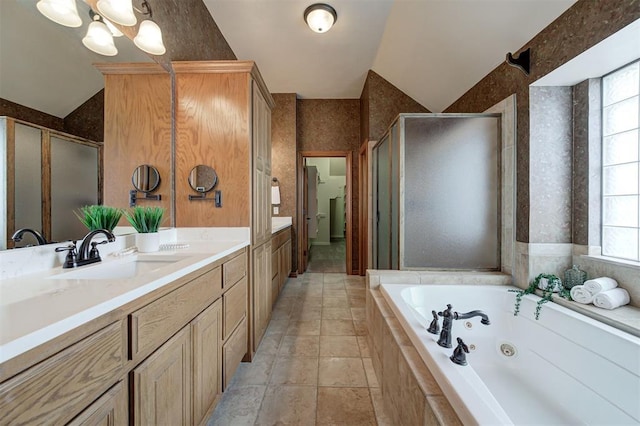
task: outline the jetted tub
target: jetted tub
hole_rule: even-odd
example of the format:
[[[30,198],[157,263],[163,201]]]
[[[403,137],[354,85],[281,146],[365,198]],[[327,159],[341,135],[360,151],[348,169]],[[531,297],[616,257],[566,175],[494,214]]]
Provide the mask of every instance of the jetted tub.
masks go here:
[[[382,293],[459,417],[464,424],[497,425],[509,424],[524,425],[548,425],[571,424],[616,425],[640,423],[640,338],[621,331],[553,303],[544,303],[539,320],[533,319],[537,296],[530,295],[523,297],[519,315],[513,316],[515,293],[509,292],[510,286],[424,285],[381,284]],[[436,342],[439,337],[425,331],[432,319],[432,310],[443,311],[448,303],[452,304],[453,310],[462,313],[478,309],[483,311],[490,317],[491,325],[482,325],[480,317],[452,321],[452,349],[441,348]],[[456,337],[461,337],[470,348],[466,367],[455,364],[449,359],[457,343]]]

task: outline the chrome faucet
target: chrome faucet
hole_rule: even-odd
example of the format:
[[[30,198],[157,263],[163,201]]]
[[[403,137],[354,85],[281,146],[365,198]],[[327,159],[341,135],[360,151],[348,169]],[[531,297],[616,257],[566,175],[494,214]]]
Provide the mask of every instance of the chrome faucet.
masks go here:
[[[33,235],[36,239],[39,245],[46,245],[47,241],[46,240],[41,233],[35,230],[28,228],[23,228],[18,230],[12,235],[11,239],[15,242],[19,242],[22,240],[24,233],[29,233]]]
[[[485,325],[490,325],[490,321],[487,315],[483,312],[479,310],[476,310],[461,314],[457,312],[452,312],[452,305],[447,303],[447,309],[438,313],[438,316],[443,317],[443,321],[442,328],[437,344],[448,349],[452,347],[451,340],[451,333],[453,321],[454,320],[466,319],[478,316],[482,317],[481,323]]]
[[[97,245],[115,241],[115,236],[110,231],[103,229],[99,229],[90,232],[85,236],[78,250],[76,248],[76,240],[66,247],[59,247],[54,250],[57,252],[68,251],[68,253],[62,268],[72,268],[98,262],[100,262],[101,258],[97,249]],[[93,237],[99,234],[103,234],[107,237],[107,241],[97,242],[92,242]]]

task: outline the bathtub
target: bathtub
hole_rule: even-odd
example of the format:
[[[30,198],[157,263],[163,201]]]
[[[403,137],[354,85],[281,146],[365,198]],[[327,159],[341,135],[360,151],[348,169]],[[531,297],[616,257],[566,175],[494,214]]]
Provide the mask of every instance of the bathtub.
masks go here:
[[[640,338],[621,331],[553,303],[544,303],[539,320],[533,318],[537,296],[530,295],[523,297],[519,316],[513,317],[515,294],[507,291],[511,286],[423,285],[381,284],[382,293],[462,422],[466,425],[502,425],[506,424],[529,425],[585,424],[616,425],[640,423]],[[438,337],[425,331],[432,319],[432,310],[443,311],[448,303],[452,304],[453,310],[462,313],[477,309],[483,310],[490,317],[491,325],[482,325],[479,317],[453,321],[451,350],[436,345]],[[459,336],[470,348],[467,367],[456,365],[449,359]]]

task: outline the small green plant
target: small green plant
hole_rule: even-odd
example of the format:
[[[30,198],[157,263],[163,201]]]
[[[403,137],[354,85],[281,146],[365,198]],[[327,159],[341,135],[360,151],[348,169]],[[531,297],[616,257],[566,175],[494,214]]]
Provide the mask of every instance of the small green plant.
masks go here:
[[[514,316],[519,315],[520,306],[523,295],[532,294],[539,288],[540,281],[545,278],[547,282],[546,288],[542,289],[541,299],[537,302],[535,312],[535,319],[538,320],[541,312],[542,305],[547,302],[552,301],[554,292],[553,291],[556,286],[560,288],[558,295],[564,299],[571,300],[570,294],[569,290],[565,289],[562,285],[560,278],[552,274],[539,274],[530,284],[525,290],[508,290],[516,293],[516,299],[514,307]]]
[[[138,206],[129,211],[125,211],[125,215],[130,224],[135,228],[138,233],[152,233],[157,232],[164,215],[165,209],[161,207],[144,207]]]
[[[88,205],[80,208],[79,211],[74,213],[83,224],[91,231],[99,229],[105,229],[111,232],[117,225],[123,214],[123,209],[101,205]]]

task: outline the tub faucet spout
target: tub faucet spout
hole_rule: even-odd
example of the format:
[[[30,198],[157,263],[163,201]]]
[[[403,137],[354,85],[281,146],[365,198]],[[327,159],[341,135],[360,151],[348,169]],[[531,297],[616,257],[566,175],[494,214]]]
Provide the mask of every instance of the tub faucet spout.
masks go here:
[[[455,319],[459,320],[460,319],[465,319],[472,318],[478,316],[482,317],[481,322],[481,323],[485,325],[490,325],[490,322],[489,318],[483,311],[479,310],[474,310],[469,312],[460,314],[462,313],[455,312],[454,315]]]

